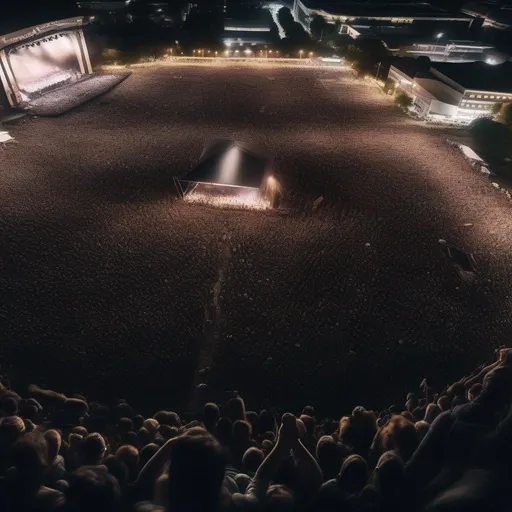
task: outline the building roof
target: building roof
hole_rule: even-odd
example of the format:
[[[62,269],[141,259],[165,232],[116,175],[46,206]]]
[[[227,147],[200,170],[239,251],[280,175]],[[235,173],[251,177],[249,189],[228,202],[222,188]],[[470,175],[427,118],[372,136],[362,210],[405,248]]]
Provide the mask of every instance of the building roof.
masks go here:
[[[507,62],[497,65],[490,65],[483,62],[462,63],[458,64],[452,63],[436,63],[431,67],[460,85],[466,89],[497,92],[512,92],[512,62]]]
[[[198,163],[181,181],[195,182],[241,187],[260,188],[269,166],[270,159],[265,153],[249,144],[231,140],[219,140],[212,143],[205,148]]]
[[[362,2],[341,2],[334,0],[300,0],[307,9],[314,10],[322,10],[332,15],[346,16],[354,18],[377,17],[407,17],[411,18],[432,17],[443,19],[449,18],[452,19],[471,20],[470,16],[465,15],[458,13],[452,13],[425,2],[409,3],[384,3]]]

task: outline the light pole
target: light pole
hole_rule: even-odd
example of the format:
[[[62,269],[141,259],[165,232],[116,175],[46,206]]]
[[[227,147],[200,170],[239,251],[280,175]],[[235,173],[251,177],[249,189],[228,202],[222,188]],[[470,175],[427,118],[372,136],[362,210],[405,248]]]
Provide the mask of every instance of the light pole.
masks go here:
[[[300,60],[302,60],[303,50],[299,50]]]

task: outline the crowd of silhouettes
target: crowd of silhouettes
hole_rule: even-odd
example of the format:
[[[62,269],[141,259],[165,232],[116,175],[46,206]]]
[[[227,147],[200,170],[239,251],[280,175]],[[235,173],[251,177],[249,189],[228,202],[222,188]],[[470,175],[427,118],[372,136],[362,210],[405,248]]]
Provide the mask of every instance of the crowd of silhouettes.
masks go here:
[[[335,420],[319,417],[313,405],[305,406],[299,414],[278,414],[274,410],[248,411],[241,396],[234,396],[222,405],[204,400],[197,415],[180,417],[176,412],[161,410],[149,418],[139,414],[124,400],[107,407],[78,395],[73,397],[31,385],[24,399],[4,383],[0,388],[0,511],[65,511],[76,512],[157,511],[170,512],[277,511],[307,510],[322,511],[510,511],[509,485],[512,481],[512,351],[500,349],[493,363],[481,365],[470,375],[436,393],[424,379],[418,394],[408,393],[402,402],[376,413],[358,405],[350,414]]]

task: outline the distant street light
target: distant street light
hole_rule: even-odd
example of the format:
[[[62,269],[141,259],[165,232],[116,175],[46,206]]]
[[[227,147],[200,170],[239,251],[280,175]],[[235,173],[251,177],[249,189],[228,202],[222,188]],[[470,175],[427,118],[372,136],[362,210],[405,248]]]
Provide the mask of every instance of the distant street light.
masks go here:
[[[444,36],[444,33],[441,32],[436,35],[437,43],[439,43],[440,38]]]
[[[304,50],[299,50],[300,59],[302,59],[303,51]]]
[[[248,55],[252,54],[252,51],[249,49],[245,49],[247,50],[244,50],[244,52],[247,56]]]

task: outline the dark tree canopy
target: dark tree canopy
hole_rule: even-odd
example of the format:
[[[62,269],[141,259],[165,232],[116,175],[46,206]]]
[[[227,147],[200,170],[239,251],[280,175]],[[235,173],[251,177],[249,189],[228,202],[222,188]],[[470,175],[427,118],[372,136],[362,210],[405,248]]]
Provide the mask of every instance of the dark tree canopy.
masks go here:
[[[490,118],[486,117],[482,117],[475,120],[470,126],[470,130],[475,146],[476,150],[485,155],[488,159],[501,161],[512,154],[512,131],[502,123],[494,121]]]
[[[310,27],[311,35],[314,40],[322,40],[324,31],[328,25],[326,21],[323,17],[319,15],[315,15],[310,23]]]

